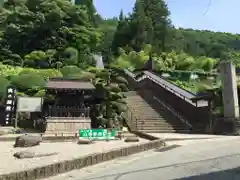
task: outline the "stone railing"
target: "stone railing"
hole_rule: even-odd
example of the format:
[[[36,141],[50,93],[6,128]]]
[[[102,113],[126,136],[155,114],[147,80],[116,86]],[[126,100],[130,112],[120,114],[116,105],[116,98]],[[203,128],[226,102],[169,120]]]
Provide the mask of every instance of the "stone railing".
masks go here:
[[[209,111],[208,102],[204,100],[200,100],[195,103],[192,99],[197,97],[197,95],[193,93],[189,92],[158,76],[149,71],[145,71],[138,75],[137,76],[131,72],[125,70],[126,77],[129,81],[129,85],[135,90],[139,92],[146,90],[150,90],[152,95],[160,101],[162,105],[176,117],[181,121],[188,125],[189,128],[195,127],[195,124],[204,124],[208,123],[209,119]]]

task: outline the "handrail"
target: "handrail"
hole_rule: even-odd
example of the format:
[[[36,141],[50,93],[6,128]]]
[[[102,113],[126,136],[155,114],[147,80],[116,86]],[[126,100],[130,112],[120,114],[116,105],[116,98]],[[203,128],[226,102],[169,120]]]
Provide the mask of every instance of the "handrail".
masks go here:
[[[159,76],[152,72],[148,72],[150,73],[156,77],[159,78],[166,83],[176,87],[178,90],[183,91],[188,95],[186,96],[192,96],[187,98],[190,99],[193,97],[196,97],[196,94],[188,90],[181,88],[172,82],[163,77],[159,77]],[[146,73],[148,73],[147,71]]]
[[[154,101],[155,100],[159,103],[165,108],[169,111],[181,121],[185,124],[191,128],[192,128],[192,125],[189,123],[188,122],[185,118],[176,111],[170,106],[165,104],[164,102],[157,98],[158,97],[153,96]]]
[[[127,123],[131,131],[132,129],[133,131],[133,116],[136,122],[136,129],[135,130],[137,130],[138,130],[138,119],[136,115],[132,112],[128,106],[127,107],[127,121],[130,121],[129,120],[129,112],[131,117],[130,123],[128,122]]]
[[[136,81],[139,82],[147,78],[152,81],[163,87],[165,89],[173,93],[177,96],[183,99],[187,102],[197,107],[203,107],[208,106],[208,102],[204,100],[200,100],[195,103],[193,103],[191,99],[195,97],[196,97],[196,95],[185,90],[172,83],[169,82],[164,79],[161,78],[148,71],[144,71],[144,76],[143,74],[140,78],[136,79],[136,75],[129,71],[125,69],[126,70],[124,70],[127,75],[132,78]],[[176,90],[174,89],[178,89],[178,91]],[[171,86],[173,87],[170,87]]]
[[[175,85],[170,83],[163,79],[159,77],[157,77],[157,78],[150,75],[147,75],[147,78],[151,80],[159,85],[163,87],[167,90],[171,92],[177,96],[183,99],[187,102],[197,107],[198,106],[198,102],[194,103],[193,103],[191,99],[197,96],[195,95],[190,93]],[[207,100],[206,103],[203,104],[203,106],[207,106]],[[171,86],[173,87],[170,87]]]

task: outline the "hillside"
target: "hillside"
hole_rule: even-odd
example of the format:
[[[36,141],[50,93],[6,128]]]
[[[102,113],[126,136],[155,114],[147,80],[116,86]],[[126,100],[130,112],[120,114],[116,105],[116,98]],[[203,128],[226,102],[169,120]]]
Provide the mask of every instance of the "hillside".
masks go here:
[[[236,34],[220,32],[216,32],[204,30],[184,29],[183,28],[177,29],[173,27],[169,27],[168,32],[168,40],[166,43],[167,51],[175,51],[180,52],[182,51],[190,55],[195,56],[205,56],[215,58],[220,58],[223,52],[231,52],[240,51],[240,34]],[[112,31],[117,28],[117,22],[118,24],[117,18],[112,19],[102,20],[106,30],[106,32],[108,28],[112,35]],[[107,24],[109,21],[111,22],[115,21],[115,23]],[[109,47],[113,44],[109,43]]]
[[[46,69],[45,76],[52,77],[51,68],[55,72],[67,66],[74,67],[69,71],[73,71],[77,76],[90,67],[95,65],[92,54],[101,52],[104,58],[104,63],[120,68],[127,68],[133,70],[142,67],[149,58],[150,53],[154,63],[154,69],[156,72],[160,70],[174,70],[208,72],[216,72],[216,65],[220,58],[225,55],[236,58],[240,57],[238,52],[240,49],[239,43],[240,35],[225,33],[187,29],[176,29],[171,23],[169,16],[170,13],[164,1],[152,0],[150,5],[146,0],[136,1],[133,12],[126,17],[120,12],[119,18],[104,19],[97,13],[92,1],[88,0],[80,1],[76,1],[77,5],[71,4],[69,0],[44,0],[38,1],[24,0],[22,1],[12,0],[3,4],[3,8],[0,11],[1,19],[0,38],[0,62],[5,65],[18,66],[19,68],[2,68],[1,75],[8,78],[21,68],[28,69],[33,68],[36,73],[41,69]]]

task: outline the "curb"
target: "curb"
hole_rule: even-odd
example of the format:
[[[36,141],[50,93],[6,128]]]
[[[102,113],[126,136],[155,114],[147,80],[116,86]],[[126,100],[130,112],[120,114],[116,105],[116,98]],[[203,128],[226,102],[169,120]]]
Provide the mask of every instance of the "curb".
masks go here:
[[[164,138],[162,139],[166,142],[173,141],[183,141],[187,140],[185,141],[190,140],[199,140],[212,139],[217,139],[219,138],[215,138],[211,137],[213,138],[210,137],[206,138],[208,137],[204,138],[205,137],[201,138],[168,138],[164,139]]]
[[[132,131],[130,132],[141,138],[150,140],[151,141],[158,140],[161,138],[153,136],[143,132],[139,131]]]
[[[75,136],[46,136],[48,137],[44,136],[46,137],[43,136],[43,141],[57,142],[61,142],[68,141],[78,140],[79,137]],[[1,137],[0,135],[0,142],[13,141],[17,140],[16,139],[16,137],[17,137],[25,134],[19,134],[18,136],[10,137]]]
[[[132,133],[138,136],[138,137],[152,141],[160,139],[164,140],[164,142],[174,141],[178,141],[193,140],[197,140],[212,139],[216,139],[221,137],[208,137],[192,138],[162,138],[151,135],[144,132],[138,131],[131,131],[131,133]]]
[[[45,166],[27,170],[25,171],[17,172],[9,173],[11,174],[0,175],[0,180],[34,180],[44,178],[48,178],[48,177],[57,175],[61,173],[65,173],[72,170],[76,169],[80,169],[89,166],[97,164],[103,162],[126,156],[128,156],[137,153],[165,146],[165,142],[162,140],[157,140],[151,141],[149,142],[131,146],[127,147],[121,148],[116,149],[101,153],[97,153],[89,155],[74,159],[52,164]]]

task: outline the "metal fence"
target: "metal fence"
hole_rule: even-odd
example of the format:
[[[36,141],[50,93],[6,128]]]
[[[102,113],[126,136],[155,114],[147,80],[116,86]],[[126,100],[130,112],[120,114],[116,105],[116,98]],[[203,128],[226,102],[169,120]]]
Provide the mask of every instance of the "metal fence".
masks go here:
[[[90,108],[88,107],[84,108],[68,107],[49,107],[48,112],[48,117],[74,117],[72,118],[81,117],[90,117]]]

